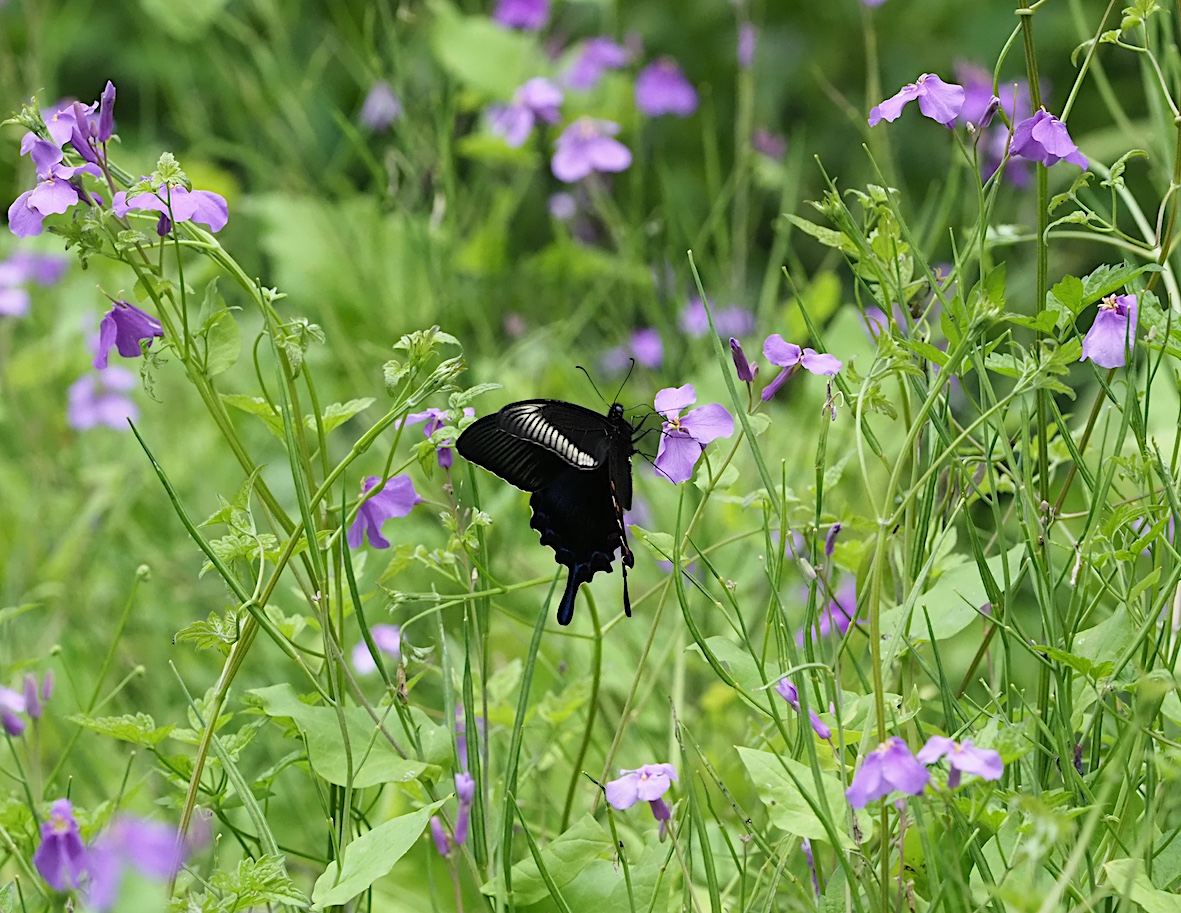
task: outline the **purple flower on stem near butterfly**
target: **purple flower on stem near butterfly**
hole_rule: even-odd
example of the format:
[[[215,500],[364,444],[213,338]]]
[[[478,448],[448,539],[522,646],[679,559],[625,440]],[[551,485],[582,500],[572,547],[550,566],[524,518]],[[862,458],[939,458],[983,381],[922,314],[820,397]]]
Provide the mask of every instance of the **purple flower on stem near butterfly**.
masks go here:
[[[0,686],[0,727],[10,737],[17,738],[22,735],[26,727],[26,722],[18,715],[26,712],[28,708],[27,700],[25,696],[15,690]]]
[[[734,430],[734,419],[721,404],[709,404],[694,409],[681,417],[681,411],[696,402],[695,390],[690,383],[677,388],[665,388],[658,392],[654,400],[655,410],[665,417],[657,455],[654,464],[658,472],[676,485],[688,480],[706,445],[716,439],[730,437]]]
[[[138,416],[138,409],[135,403],[125,394],[135,387],[136,379],[133,373],[117,366],[112,366],[96,374],[86,374],[73,383],[68,390],[67,422],[74,429],[80,431],[87,430],[101,424],[118,431],[128,431],[128,421],[135,421]]]
[[[548,22],[550,13],[550,0],[498,0],[492,18],[500,24],[508,27],[531,31],[539,30]]]
[[[406,418],[404,424],[409,425],[425,422],[424,435],[428,438],[432,437],[436,431],[445,426],[448,415],[447,411],[431,407],[421,412],[409,414]],[[441,468],[449,469],[453,464],[452,442],[448,442],[438,445],[437,454],[438,463]],[[463,411],[464,417],[474,417],[476,411],[470,407],[466,407]]]
[[[698,94],[676,62],[670,58],[663,58],[650,64],[641,71],[636,80],[634,91],[636,106],[644,114],[651,117],[671,114],[684,118],[694,113],[698,105]]]
[[[629,149],[613,137],[621,130],[617,123],[586,117],[581,117],[568,126],[555,142],[555,152],[551,161],[551,169],[555,177],[567,183],[573,183],[595,172],[620,172],[627,169],[633,160]]]
[[[1091,359],[1098,366],[1109,369],[1127,365],[1127,355],[1134,347],[1138,310],[1138,300],[1136,295],[1111,295],[1101,301],[1094,321],[1083,340],[1081,360]]]
[[[350,527],[347,536],[348,545],[352,548],[359,548],[367,534],[371,547],[382,549],[390,547],[390,542],[381,535],[381,527],[387,519],[407,516],[415,506],[423,500],[416,492],[409,475],[401,474],[384,482],[378,477],[367,477],[362,484],[362,496],[377,486],[378,492],[364,499],[357,511],[356,519]]]
[[[902,738],[892,737],[867,754],[863,760],[846,792],[847,800],[854,809],[863,808],[870,802],[884,797],[894,790],[913,795],[921,794],[929,781],[929,772],[912,754]]]
[[[88,162],[82,166],[68,167],[62,164],[64,154],[59,146],[40,139],[34,134],[28,132],[21,141],[21,155],[30,154],[34,162],[39,180],[34,188],[19,195],[8,208],[9,229],[19,238],[42,234],[44,217],[64,213],[81,200],[79,177],[83,173],[101,178],[102,172],[96,165]]]
[[[170,231],[173,223],[191,221],[206,225],[213,232],[219,232],[228,222],[228,205],[224,197],[212,191],[190,190],[180,186],[170,187],[163,185],[155,192],[141,192],[130,196],[121,190],[114,195],[112,207],[116,215],[123,218],[130,210],[153,211],[160,213],[157,230],[161,237]]]
[[[1080,152],[1070,136],[1064,123],[1042,108],[1015,126],[1008,151],[1013,157],[1039,162],[1048,167],[1064,160],[1084,169],[1088,169],[1088,160]]]
[[[918,100],[921,114],[945,126],[952,127],[963,106],[965,94],[962,86],[946,83],[934,74],[922,74],[916,82],[905,86],[895,95],[872,108],[868,120],[871,127],[883,120],[892,122],[900,116],[904,107],[911,101]]]
[[[518,148],[526,142],[537,120],[554,125],[559,119],[559,108],[563,100],[563,92],[546,78],[537,77],[529,80],[516,90],[511,103],[507,105],[492,105],[486,110],[491,133],[501,137],[511,148]]]
[[[183,863],[186,850],[185,844],[179,840],[176,829],[162,823],[122,815],[88,849],[88,865],[89,881],[86,891],[87,904],[96,911],[112,910],[119,897],[119,889],[124,874],[129,867],[151,880],[164,882],[174,877]]]
[[[465,771],[455,775],[455,790],[459,804],[454,831],[455,845],[463,845],[466,841],[469,833],[470,815],[475,795],[475,781],[471,775]]]
[[[360,123],[373,132],[383,132],[402,116],[404,110],[390,83],[385,80],[376,80],[363,101],[358,117]]]
[[[400,660],[401,631],[399,626],[388,624],[375,624],[370,627],[370,634],[378,650],[390,656],[396,665]],[[357,674],[366,675],[377,671],[377,664],[366,642],[363,638],[353,646],[351,653],[352,664]]]
[[[764,401],[769,400],[782,386],[790,376],[802,368],[813,374],[831,376],[839,372],[842,365],[840,361],[830,354],[821,354],[810,348],[803,348],[785,341],[780,334],[773,334],[764,341],[764,354],[770,362],[782,368],[778,375],[763,390],[761,396]]]
[[[146,340],[149,349],[153,339],[164,335],[162,326],[156,318],[124,300],[114,300],[112,309],[101,319],[96,355],[92,363],[97,370],[107,369],[110,349],[114,346],[123,358],[133,358],[142,356],[141,340]]]
[[[25,284],[31,281],[44,286],[50,286],[59,281],[69,262],[61,257],[39,254],[28,251],[17,251],[6,260],[0,262],[0,316],[20,317],[28,313],[31,298]]]
[[[564,78],[565,84],[572,89],[588,90],[597,85],[605,71],[624,67],[629,61],[631,55],[625,47],[606,37],[595,37],[583,42],[573,63]]]
[[[608,803],[617,810],[626,810],[640,801],[647,801],[659,826],[660,836],[664,836],[671,813],[663,798],[677,777],[675,767],[671,763],[644,764],[639,769],[621,769],[619,778],[605,783],[605,796]]]
[[[930,765],[945,757],[951,769],[948,778],[947,787],[953,790],[959,785],[963,773],[974,774],[986,780],[994,781],[1000,778],[1003,772],[1003,762],[999,753],[994,750],[975,747],[969,738],[960,743],[950,738],[941,736],[932,736],[918,753],[915,759],[923,764]]]
[[[72,806],[68,799],[62,798],[53,803],[48,819],[42,823],[40,828],[41,840],[33,856],[33,864],[48,885],[59,892],[69,891],[79,887],[82,880],[88,873],[89,855],[81,838],[78,824],[73,815]]]

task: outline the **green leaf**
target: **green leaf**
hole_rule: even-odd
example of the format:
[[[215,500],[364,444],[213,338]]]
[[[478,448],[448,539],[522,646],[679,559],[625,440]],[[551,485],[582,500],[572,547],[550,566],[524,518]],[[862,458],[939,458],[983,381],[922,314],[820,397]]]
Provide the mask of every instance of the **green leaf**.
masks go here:
[[[332,431],[367,408],[375,402],[374,398],[352,399],[345,403],[337,403],[331,404],[324,409],[321,418],[325,433]],[[315,423],[310,416],[305,419],[305,423],[309,429],[314,430]]]
[[[772,823],[789,834],[814,840],[830,841],[829,833],[805,796],[813,794],[800,791],[814,789],[815,780],[812,769],[790,758],[741,746],[735,747],[767,811]],[[845,818],[848,806],[841,783],[834,777],[822,773],[821,779],[830,811],[837,819],[833,824],[842,849],[851,850],[856,846],[846,830]],[[869,817],[862,812],[856,812],[863,837],[868,837],[872,826]]]
[[[493,98],[508,101],[519,86],[533,76],[546,75],[548,68],[540,48],[529,34],[502,28],[486,16],[462,16],[449,3],[436,2],[429,4],[434,18],[430,33],[432,51],[443,69],[462,84]]]
[[[1098,663],[1051,646],[1037,645],[1032,648],[1043,653],[1049,658],[1067,665],[1075,671],[1095,681],[1110,675],[1114,669],[1114,663],[1109,660]]]
[[[1073,315],[1077,315],[1083,306],[1083,299],[1085,292],[1082,280],[1076,277],[1068,275],[1051,288],[1049,294]]]
[[[14,880],[0,888],[0,913],[18,913],[18,899]]]
[[[217,290],[216,276],[206,287],[205,299],[202,307],[203,323],[198,335],[203,340],[205,372],[210,377],[223,373],[236,363],[241,349],[240,329],[235,318]]]
[[[102,735],[151,748],[157,745],[171,734],[175,727],[171,725],[156,727],[153,719],[149,714],[140,713],[133,715],[125,715],[118,717],[104,717],[92,718],[81,715],[74,715],[69,718],[71,722]]]
[[[1031,318],[1013,314],[1006,314],[1005,319],[1010,322],[1029,329],[1044,333],[1048,333],[1054,329],[1058,322],[1056,310],[1047,309],[1038,313],[1036,317]]]
[[[292,719],[299,735],[306,740],[310,764],[316,774],[334,784],[359,788],[394,782],[410,782],[429,772],[432,763],[443,763],[450,755],[450,739],[446,731],[430,722],[422,711],[412,710],[423,746],[425,761],[402,758],[382,733],[376,733],[374,721],[363,708],[351,707],[344,710],[354,769],[349,777],[349,761],[341,731],[337,711],[330,707],[310,705],[302,702],[289,684],[281,684],[248,692],[268,717]],[[390,711],[384,718],[384,727],[408,753],[412,743],[395,712]]]
[[[369,831],[347,845],[340,862],[333,861],[317,880],[312,891],[313,907],[342,905],[369,889],[377,880],[389,872],[422,835],[432,814],[446,801],[441,800],[409,814],[394,818]]]
[[[261,418],[268,428],[280,439],[284,438],[283,422],[277,410],[267,401],[260,397],[252,397],[240,394],[221,394],[222,401],[227,405]]]
[[[630,862],[630,888],[635,900],[634,908],[629,897],[628,884],[621,869],[614,860],[593,860],[571,883],[562,886],[562,895],[573,910],[600,913],[634,913],[640,911],[673,909],[666,903],[673,880],[665,877],[665,868],[672,850],[672,845],[650,841],[638,856],[633,855]],[[628,843],[630,853],[636,854],[636,850]]]
[[[1123,264],[1115,266],[1105,264],[1100,266],[1083,279],[1084,293],[1082,304],[1083,307],[1121,290],[1129,281],[1145,272],[1160,272],[1160,266],[1154,263],[1137,265]]]
[[[239,616],[237,610],[231,609],[222,615],[212,611],[206,620],[197,620],[181,630],[173,638],[177,642],[189,641],[193,642],[197,650],[218,649],[226,656],[239,635]]]
[[[854,245],[847,241],[841,233],[786,212],[783,216],[792,224],[824,245],[848,253],[855,253],[856,249]]]
[[[236,870],[230,871],[225,868],[216,868],[210,877],[210,886],[223,895],[229,895],[233,900],[233,906],[216,908],[238,912],[273,905],[288,905],[306,908],[308,900],[294,884],[286,870],[284,860],[281,856],[265,855],[257,859],[245,858],[240,861]]]
[[[749,694],[755,694],[769,683],[778,681],[781,668],[777,665],[767,667],[767,679],[765,680],[754,659],[747,650],[724,636],[706,637],[705,645],[713,656],[741,688]],[[702,654],[701,647],[695,643],[687,647],[688,651]]]
[[[1103,865],[1108,884],[1115,894],[1140,906],[1147,913],[1181,913],[1181,895],[1156,888],[1148,876],[1142,859],[1123,858],[1111,860]]]
[[[547,873],[559,889],[568,884],[595,860],[611,856],[613,849],[611,838],[590,815],[585,815],[542,850],[540,854]],[[525,906],[543,900],[550,894],[534,859],[530,856],[512,867],[512,898],[516,905]],[[502,889],[503,875],[486,882],[480,889],[484,895],[494,896]]]

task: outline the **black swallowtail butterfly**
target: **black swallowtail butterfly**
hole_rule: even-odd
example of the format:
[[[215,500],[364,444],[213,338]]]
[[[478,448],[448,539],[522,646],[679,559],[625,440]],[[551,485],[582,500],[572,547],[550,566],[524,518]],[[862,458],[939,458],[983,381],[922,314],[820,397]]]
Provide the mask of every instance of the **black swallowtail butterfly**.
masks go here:
[[[578,586],[591,580],[597,571],[611,571],[615,550],[622,549],[625,613],[631,615],[626,576],[627,568],[634,567],[634,556],[628,544],[622,515],[632,503],[631,458],[635,428],[625,419],[623,405],[613,404],[606,416],[569,402],[540,399],[513,403],[471,424],[455,442],[461,456],[487,469],[531,495],[532,527],[540,533],[541,543],[554,549],[557,562],[571,571],[556,617],[561,626],[571,623]]]

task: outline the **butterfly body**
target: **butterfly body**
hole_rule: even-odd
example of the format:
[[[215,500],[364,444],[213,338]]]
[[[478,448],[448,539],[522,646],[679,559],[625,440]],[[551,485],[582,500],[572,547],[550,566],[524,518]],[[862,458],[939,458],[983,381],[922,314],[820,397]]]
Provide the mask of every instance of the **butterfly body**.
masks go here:
[[[560,625],[570,624],[578,588],[600,571],[610,572],[615,551],[622,550],[625,611],[631,615],[625,571],[635,563],[628,543],[622,513],[632,505],[631,459],[634,428],[624,416],[622,405],[614,404],[606,416],[574,404],[556,400],[530,400],[509,404],[496,413],[477,420],[461,434],[455,445],[461,455],[531,494],[532,527],[540,533],[541,543],[554,549],[556,562],[569,568],[569,576],[557,616]]]

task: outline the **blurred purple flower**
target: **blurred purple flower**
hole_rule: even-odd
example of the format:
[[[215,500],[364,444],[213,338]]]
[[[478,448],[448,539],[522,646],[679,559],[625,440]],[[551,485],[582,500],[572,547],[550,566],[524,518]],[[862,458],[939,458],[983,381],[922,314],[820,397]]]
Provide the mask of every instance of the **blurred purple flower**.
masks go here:
[[[95,842],[88,852],[89,884],[86,893],[87,903],[96,911],[111,910],[118,898],[119,888],[125,872],[130,866],[149,879],[164,882],[175,876],[184,862],[185,848],[174,829],[158,822],[124,816],[117,819]]]
[[[994,781],[1000,778],[1003,772],[1003,761],[996,750],[976,748],[970,738],[958,743],[949,737],[932,736],[916,756],[916,760],[925,765],[929,765],[946,756],[951,769],[947,782],[948,788],[953,790],[958,787],[963,773],[975,774],[986,780]]]
[[[33,864],[49,886],[61,893],[80,887],[81,880],[89,873],[89,856],[81,838],[78,825],[73,815],[71,802],[63,797],[52,804],[49,818],[40,825],[41,841],[33,855]]]
[[[1110,369],[1126,365],[1126,354],[1134,349],[1138,309],[1137,295],[1111,295],[1099,302],[1095,320],[1083,339],[1081,360],[1091,359],[1098,366]]]
[[[963,106],[965,91],[961,86],[944,82],[935,74],[922,74],[916,82],[905,86],[895,95],[872,108],[867,122],[871,127],[877,125],[881,120],[894,121],[910,101],[918,100],[921,114],[945,126],[953,125]]]
[[[756,128],[752,136],[751,145],[754,150],[774,160],[778,161],[782,159],[786,153],[786,141],[782,136],[767,129],[761,127]]]
[[[813,853],[809,838],[803,838],[801,841],[801,848],[811,872],[814,889],[817,898],[821,897],[821,891]],[[885,0],[878,0],[879,3]]]
[[[838,636],[843,636],[856,618],[857,602],[855,577],[847,577],[840,584],[829,603],[819,614],[815,628],[801,628],[796,635],[797,645],[802,647],[808,631],[814,631],[817,638],[824,638],[835,632]]]
[[[454,781],[458,804],[458,809],[454,831],[454,838],[456,846],[463,845],[467,840],[469,831],[470,815],[475,795],[475,782],[473,777],[465,771],[455,775]]]
[[[373,132],[384,132],[403,115],[404,108],[387,80],[377,80],[372,85],[363,102],[358,118],[360,123]]]
[[[606,37],[594,37],[582,43],[577,56],[564,78],[565,84],[572,89],[588,90],[597,85],[606,70],[621,68],[629,62],[631,56],[626,48]]]
[[[153,316],[124,300],[115,300],[112,308],[101,320],[96,353],[92,363],[96,369],[103,370],[108,367],[109,352],[113,345],[123,358],[142,357],[141,340],[146,340],[149,348],[153,339],[164,336],[162,325]]]
[[[619,172],[628,169],[632,160],[631,152],[613,136],[619,132],[619,125],[609,121],[581,117],[568,126],[556,140],[556,150],[552,158],[551,168],[555,177],[567,183],[573,183],[595,172]]]
[[[634,91],[636,106],[644,114],[651,117],[672,114],[684,118],[694,113],[698,104],[697,92],[689,82],[677,63],[670,58],[662,58],[650,64],[641,71],[636,80]]]
[[[605,794],[607,802],[616,810],[626,810],[640,801],[648,801],[655,819],[659,822],[659,832],[663,839],[670,817],[670,810],[662,798],[671,786],[671,781],[676,780],[677,776],[674,766],[668,763],[646,764],[635,770],[622,769],[620,778],[605,783]]]
[[[362,486],[363,496],[376,486],[379,492],[367,498],[359,506],[356,517],[347,534],[348,545],[352,548],[359,548],[367,535],[371,547],[381,549],[390,548],[390,543],[381,535],[381,527],[387,519],[407,516],[415,506],[423,500],[416,492],[409,475],[401,474],[384,482],[378,477],[372,476],[365,479]]]
[[[399,626],[388,624],[376,624],[370,627],[370,633],[375,645],[379,651],[391,657],[396,666],[400,661],[401,630]],[[351,651],[351,658],[354,669],[359,675],[367,675],[377,671],[377,664],[364,639],[355,644]]]
[[[913,795],[920,795],[929,781],[929,773],[915,758],[902,738],[892,737],[865,756],[845,794],[853,809],[863,808],[870,802],[884,797],[894,790]]]
[[[112,207],[116,215],[123,217],[131,210],[155,211],[161,213],[161,220],[175,222],[193,221],[204,224],[213,232],[219,232],[228,222],[228,205],[224,197],[212,191],[190,190],[180,186],[169,188],[163,184],[156,192],[142,192],[129,197],[126,192],[120,191],[114,195]]]
[[[663,344],[659,331],[650,327],[644,327],[633,331],[627,344],[607,350],[600,359],[603,370],[608,373],[617,373],[628,368],[633,358],[640,366],[653,370],[659,369],[663,361]]]
[[[836,521],[830,528],[826,536],[824,548],[824,554],[828,557],[832,557],[835,547],[836,539],[842,528],[842,524]]]
[[[754,331],[755,319],[752,312],[737,305],[728,305],[713,310],[714,324],[720,337],[741,337]],[[678,318],[678,327],[687,335],[693,338],[700,338],[706,335],[710,329],[705,305],[699,297],[693,296],[682,310]]]
[[[516,90],[511,103],[507,105],[492,105],[486,110],[491,133],[502,138],[510,148],[518,148],[526,142],[537,120],[554,125],[559,119],[559,107],[564,99],[560,89],[547,79],[539,77],[529,80]]]
[[[665,388],[657,393],[654,402],[655,408],[665,419],[654,465],[658,472],[675,484],[679,484],[691,478],[695,464],[701,456],[706,445],[716,439],[730,437],[734,430],[734,419],[721,404],[709,404],[692,410],[682,417],[680,411],[696,402],[695,390],[690,383],[677,388]]]
[[[567,192],[557,192],[550,196],[547,204],[550,215],[558,221],[565,222],[572,220],[578,214],[578,205],[575,196]]]
[[[732,336],[729,341],[733,361],[736,369],[736,373],[739,380],[748,383],[753,381],[758,372],[758,367],[750,364],[739,341]]]
[[[441,820],[438,816],[432,816],[429,823],[431,833],[437,852],[445,858],[449,855],[451,848],[450,839],[447,834]]]
[[[68,260],[56,256],[39,254],[28,251],[17,251],[4,261],[0,262],[0,316],[23,316],[28,312],[30,297],[25,284],[32,281],[44,286],[49,286],[59,281],[68,264]]]
[[[1008,150],[1013,157],[1040,162],[1047,168],[1063,160],[1087,170],[1089,162],[1080,152],[1070,137],[1065,124],[1042,108],[1015,126]]]
[[[785,341],[780,334],[772,334],[764,341],[764,354],[770,362],[783,368],[762,392],[762,400],[767,401],[778,391],[790,376],[802,368],[813,374],[831,376],[839,372],[842,366],[840,361],[830,354],[821,354],[810,348],[803,348]]]
[[[29,673],[24,677],[23,686],[25,708],[30,719],[39,720],[43,712],[43,707],[38,680],[34,674]]]
[[[135,421],[138,417],[138,409],[134,402],[124,394],[134,388],[136,381],[133,373],[121,367],[111,366],[100,373],[84,375],[72,384],[68,391],[67,423],[77,431],[87,430],[101,424],[118,431],[128,431],[128,421]]]
[[[466,713],[463,705],[457,705],[455,714],[456,734],[456,750],[461,770],[467,771],[468,767],[468,751],[466,731]],[[485,722],[483,716],[475,715],[475,725],[478,733],[482,736],[485,731]]]
[[[798,688],[785,676],[779,680],[775,686],[775,690],[792,708],[798,712],[800,708],[798,697]]]
[[[737,60],[740,67],[747,70],[753,65],[757,42],[757,34],[754,26],[748,22],[744,22],[739,25],[737,45]]]
[[[28,710],[27,698],[15,690],[0,686],[0,727],[10,737],[17,738],[22,735],[26,727],[25,721],[18,715]]]
[[[447,410],[443,410],[432,407],[422,412],[410,414],[406,417],[404,424],[409,425],[425,422],[424,435],[430,439],[436,431],[445,426],[448,414]],[[452,442],[448,441],[437,446],[437,458],[439,466],[444,469],[450,469],[453,464]],[[475,417],[475,408],[465,407],[462,414],[466,417]]]
[[[498,0],[492,18],[498,23],[507,27],[531,31],[539,30],[547,24],[550,15],[549,0]]]

